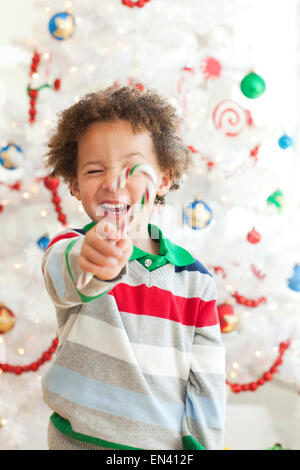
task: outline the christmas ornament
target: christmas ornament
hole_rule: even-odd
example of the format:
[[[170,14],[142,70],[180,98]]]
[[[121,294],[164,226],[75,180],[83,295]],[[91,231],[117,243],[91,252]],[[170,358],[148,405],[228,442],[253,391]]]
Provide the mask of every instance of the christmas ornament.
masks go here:
[[[283,356],[285,352],[288,348],[290,344],[290,340],[289,339],[284,342],[281,342],[279,346],[279,353],[276,359],[272,365],[269,370],[262,374],[260,378],[253,382],[248,383],[244,384],[240,384],[236,383],[234,384],[230,382],[226,379],[226,383],[231,389],[234,393],[238,393],[248,391],[256,391],[258,387],[263,385],[267,382],[273,380],[273,376],[278,372],[278,367],[282,364],[283,360]]]
[[[135,1],[129,0],[122,0],[122,4],[125,6],[128,6],[130,8],[137,7],[141,8],[145,6],[145,4],[151,1],[152,0],[139,0]]]
[[[282,191],[278,189],[279,190],[274,191],[267,199],[267,203],[271,205],[272,204],[278,208],[279,210],[283,209],[286,203],[285,197]]]
[[[29,121],[31,124],[35,122],[37,112],[36,107],[36,101],[38,97],[41,90],[47,88],[52,88],[56,91],[60,90],[61,82],[58,78],[54,80],[53,86],[47,83],[42,85],[35,89],[30,87],[30,85],[27,86],[27,93],[30,98]],[[40,56],[35,50],[32,60],[30,72],[31,77],[33,73],[37,73],[37,69],[40,61]]]
[[[247,125],[252,125],[253,121],[250,112],[244,109],[239,105],[231,100],[224,100],[218,104],[215,108],[213,112],[213,121],[217,129],[219,129],[224,132],[225,135],[230,136],[235,136],[241,133]]]
[[[207,56],[209,57],[204,58],[202,61],[200,66],[204,75],[206,79],[212,79],[219,78],[221,74],[222,68],[222,67],[219,61],[212,57]]]
[[[15,323],[15,316],[12,311],[5,306],[5,304],[1,303],[0,304],[0,334],[4,334],[11,330],[14,327]]]
[[[299,292],[300,292],[300,264],[295,264],[295,266],[293,268],[293,273],[292,277],[288,279],[288,287],[293,290]]]
[[[103,238],[103,223],[107,223],[105,217],[113,220],[116,226],[116,230],[122,235],[128,233],[135,226],[139,219],[140,214],[143,212],[144,207],[149,206],[149,202],[154,198],[156,191],[157,177],[155,172],[151,166],[144,164],[137,164],[131,167],[125,167],[118,176],[113,183],[113,188],[114,192],[125,188],[129,180],[133,177],[140,174],[144,175],[145,190],[138,204],[132,205],[133,211],[129,210],[124,219],[123,222],[119,223],[119,217],[114,214],[109,214],[107,210],[100,205],[96,211],[96,216],[104,216],[97,225],[96,232],[99,238]],[[76,286],[79,290],[86,286],[93,276],[91,273],[85,273],[80,275]],[[136,211],[136,206],[138,206]]]
[[[24,155],[22,150],[19,146],[12,142],[9,142],[6,146],[2,147],[0,151],[0,182],[10,185],[14,185],[17,181],[21,179],[24,173],[24,169],[20,166],[23,164],[23,159]]]
[[[259,97],[265,92],[266,86],[265,82],[262,77],[253,72],[252,72],[245,76],[240,85],[242,93],[247,97],[251,99],[255,99]]]
[[[293,145],[293,141],[291,137],[286,134],[284,134],[278,139],[278,143],[281,149],[282,148],[284,150]]]
[[[37,245],[44,251],[45,251],[50,241],[50,240],[47,235],[45,235],[41,237],[37,240]]]
[[[247,239],[250,243],[255,244],[259,242],[261,238],[261,235],[253,228],[247,235]]]
[[[184,222],[188,225],[194,230],[199,230],[204,228],[208,226],[211,222],[213,215],[211,208],[202,200],[197,199],[191,203],[187,204],[183,214],[184,216]]]
[[[238,318],[235,314],[234,310],[230,302],[225,302],[224,304],[220,304],[217,308],[220,324],[221,332],[224,333],[228,333],[233,331],[237,328],[238,322]]]
[[[240,295],[236,290],[232,295],[236,300],[239,304],[249,307],[255,307],[259,306],[260,303],[266,303],[267,301],[266,297],[261,297],[257,299],[253,299],[245,298],[247,297]]]
[[[56,351],[58,344],[58,338],[56,337],[52,342],[51,346],[47,350],[43,352],[40,358],[33,362],[27,365],[22,366],[18,365],[13,365],[6,363],[0,363],[0,371],[7,373],[14,373],[15,375],[19,375],[25,372],[36,372],[42,364],[52,359],[52,356]]]
[[[75,19],[70,13],[66,12],[59,12],[51,17],[49,24],[49,30],[51,34],[54,38],[58,40],[62,40],[69,39],[74,34],[75,28]]]

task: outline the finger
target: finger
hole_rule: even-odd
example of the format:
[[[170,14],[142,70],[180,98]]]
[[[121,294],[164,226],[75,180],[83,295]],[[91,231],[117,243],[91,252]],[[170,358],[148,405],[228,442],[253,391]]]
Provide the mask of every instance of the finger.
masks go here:
[[[84,257],[82,257],[79,261],[78,259],[78,264],[81,269],[86,272],[91,273],[95,276],[105,279],[107,278],[107,276],[111,278],[112,279],[117,276],[121,268],[113,266],[99,266],[94,263],[90,260]]]
[[[107,265],[107,266],[116,265],[118,261],[117,257],[108,255],[108,256],[103,254],[96,250],[90,245],[85,244],[82,249],[81,255],[83,256],[98,266]]]
[[[95,250],[102,254],[103,256],[107,256],[120,257],[122,254],[121,250],[117,247],[114,241],[108,240],[102,240],[98,238],[96,234],[91,234],[90,236],[86,237],[83,247],[86,245],[90,246]]]

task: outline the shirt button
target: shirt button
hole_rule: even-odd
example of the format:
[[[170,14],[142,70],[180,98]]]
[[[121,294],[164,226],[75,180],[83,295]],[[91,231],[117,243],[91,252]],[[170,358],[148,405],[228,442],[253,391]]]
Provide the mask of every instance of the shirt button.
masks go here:
[[[148,259],[146,259],[145,262],[145,266],[147,267],[151,266],[152,262],[152,260]]]

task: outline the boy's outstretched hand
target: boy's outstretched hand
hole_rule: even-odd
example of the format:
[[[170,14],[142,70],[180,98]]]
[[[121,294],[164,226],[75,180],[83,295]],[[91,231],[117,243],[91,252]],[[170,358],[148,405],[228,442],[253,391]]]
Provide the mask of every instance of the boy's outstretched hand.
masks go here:
[[[111,224],[105,223],[105,226],[99,230],[99,226],[96,225],[86,233],[82,249],[77,261],[79,267],[82,270],[89,273],[93,273],[96,277],[102,280],[111,280],[118,276],[120,272],[132,254],[133,248],[133,243],[130,237],[120,238],[116,232],[116,228]]]

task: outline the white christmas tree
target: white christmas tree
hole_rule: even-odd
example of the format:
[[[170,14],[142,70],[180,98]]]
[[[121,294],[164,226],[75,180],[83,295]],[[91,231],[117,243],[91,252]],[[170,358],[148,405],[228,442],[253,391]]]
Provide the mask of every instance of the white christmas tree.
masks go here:
[[[153,210],[152,222],[160,225],[166,236],[187,249],[214,274],[217,284],[220,319],[226,351],[228,391],[249,393],[276,377],[285,382],[300,386],[300,324],[299,320],[300,280],[300,256],[299,237],[300,219],[299,164],[296,157],[295,142],[297,127],[296,0],[233,1],[128,0],[37,1],[41,19],[28,39],[16,41],[28,53],[28,109],[19,108],[17,103],[7,103],[1,129],[0,175],[0,216],[2,224],[0,287],[0,364],[0,449],[28,448],[28,429],[37,448],[46,448],[46,428],[50,411],[42,400],[40,379],[46,372],[55,353],[57,328],[54,308],[45,290],[41,269],[41,262],[46,243],[66,226],[81,227],[90,221],[63,183],[49,177],[43,157],[49,135],[56,122],[56,113],[74,103],[86,92],[125,85],[154,88],[167,97],[183,118],[180,135],[193,154],[193,166],[179,190],[168,195],[166,207]]]

